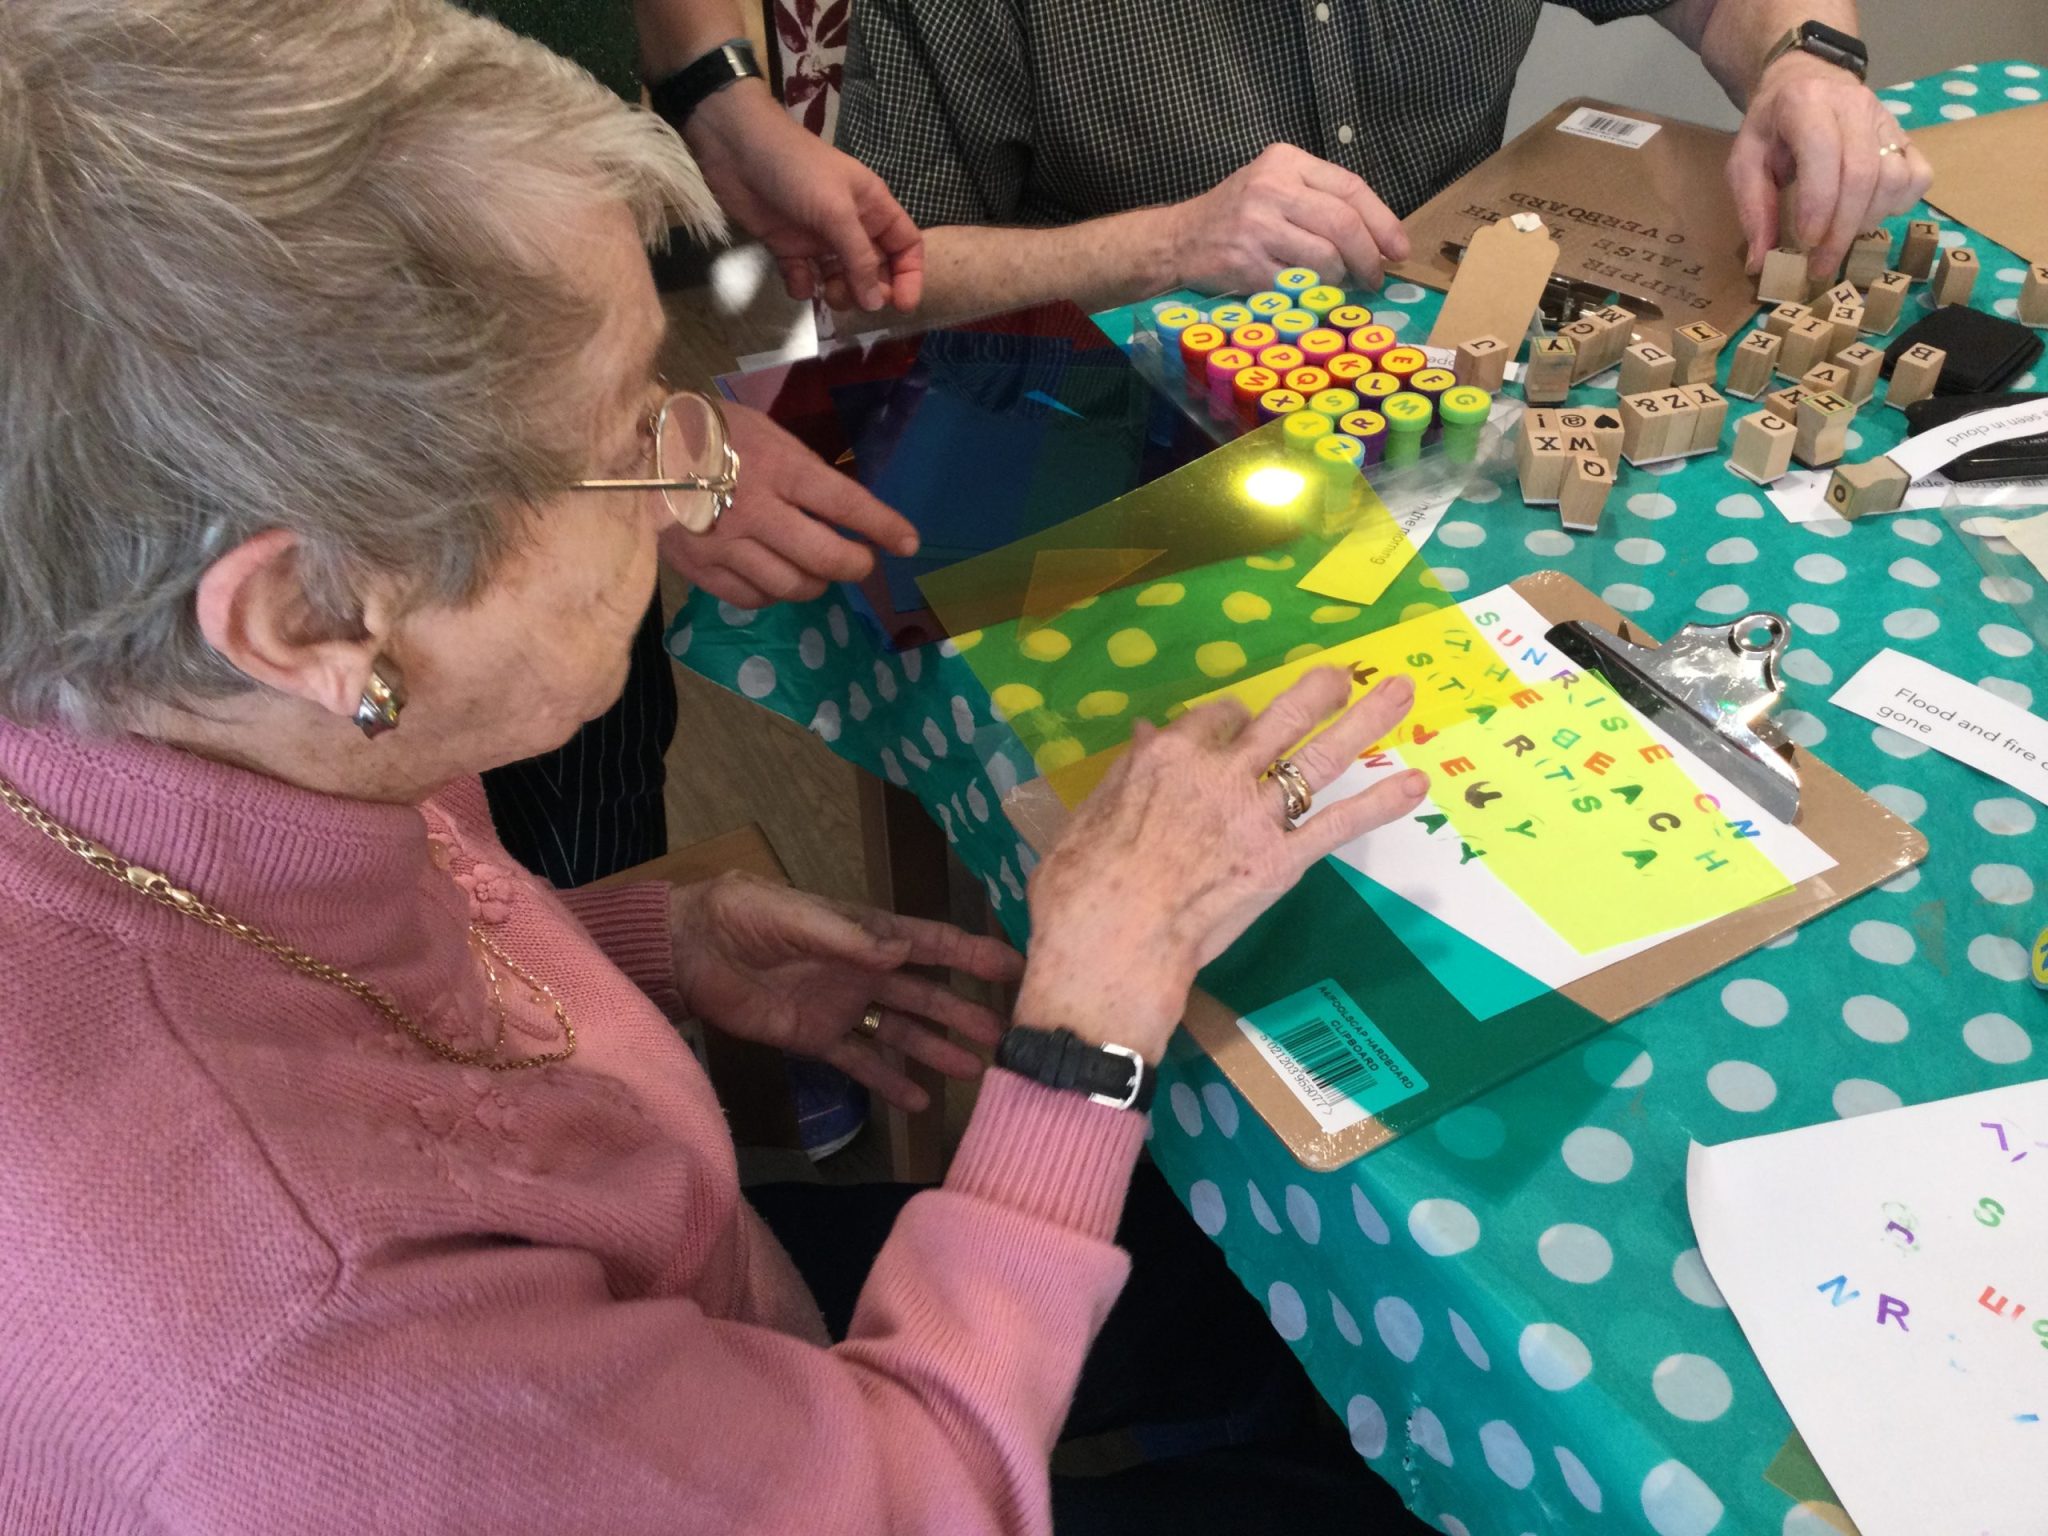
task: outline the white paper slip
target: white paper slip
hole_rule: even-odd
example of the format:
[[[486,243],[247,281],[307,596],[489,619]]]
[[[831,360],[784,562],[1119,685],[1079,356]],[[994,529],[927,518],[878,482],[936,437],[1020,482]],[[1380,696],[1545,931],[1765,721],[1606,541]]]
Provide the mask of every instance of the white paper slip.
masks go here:
[[[1966,520],[1961,524],[1962,531],[1986,538],[2002,538],[2031,564],[2044,578],[2048,578],[2048,512],[2024,519],[2004,519],[1985,517]],[[2048,494],[2041,499],[2048,503]]]
[[[1612,112],[1581,106],[1559,122],[1556,130],[1632,149],[1639,149],[1660,131],[1661,125]]]
[[[1701,1256],[1785,1408],[1861,1536],[2043,1536],[2048,1524],[2048,1082],[2035,1082],[1714,1146],[1692,1145],[1687,1168],[1687,1200]],[[1736,1399],[1736,1410],[1754,1417],[1765,1406]]]
[[[2048,804],[2048,722],[1972,683],[1914,657],[1886,647],[1832,695],[1831,702],[1994,777]]]
[[[1954,482],[1937,469],[1910,483],[1896,512],[1942,507],[1953,501],[1957,505],[2030,508],[2048,504],[2048,479]],[[1769,489],[1769,499],[1793,523],[1810,523],[1841,519],[1824,497],[1833,470],[1790,470]]]

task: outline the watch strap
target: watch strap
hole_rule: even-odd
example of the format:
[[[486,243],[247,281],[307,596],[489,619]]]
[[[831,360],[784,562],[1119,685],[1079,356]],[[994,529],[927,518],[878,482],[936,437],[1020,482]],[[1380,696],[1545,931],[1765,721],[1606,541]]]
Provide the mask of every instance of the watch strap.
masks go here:
[[[1779,58],[1792,51],[1801,51],[1855,74],[1859,80],[1867,80],[1868,52],[1861,39],[1820,22],[1808,20],[1791,29],[1773,46],[1762,67],[1766,69]]]
[[[1134,1050],[1113,1044],[1097,1045],[1083,1041],[1067,1029],[1044,1030],[1013,1025],[1001,1039],[994,1058],[997,1066],[1048,1087],[1085,1093],[1094,1101],[1108,1107],[1144,1111],[1152,1102],[1157,1079],[1154,1070]]]
[[[698,107],[713,94],[743,79],[764,77],[752,45],[743,37],[726,41],[674,73],[649,85],[649,100],[655,112],[679,132]]]

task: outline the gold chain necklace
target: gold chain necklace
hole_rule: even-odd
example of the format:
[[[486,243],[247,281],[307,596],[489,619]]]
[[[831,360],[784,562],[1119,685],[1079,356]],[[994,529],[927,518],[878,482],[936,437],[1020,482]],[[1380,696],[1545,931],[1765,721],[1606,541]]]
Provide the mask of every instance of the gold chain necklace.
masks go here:
[[[520,967],[473,922],[469,934],[481,952],[497,1025],[496,1040],[487,1050],[463,1051],[421,1030],[387,994],[341,969],[307,955],[267,933],[211,907],[191,893],[175,886],[163,874],[131,863],[57,821],[0,776],[0,798],[21,820],[101,873],[144,896],[274,956],[298,972],[345,991],[371,1007],[418,1044],[450,1063],[506,1071],[541,1067],[570,1058],[577,1047],[576,1033],[564,1006],[550,988]],[[528,987],[533,1001],[550,1003],[561,1032],[562,1046],[546,1054],[512,1058],[501,1056],[505,1033],[505,1014],[494,960],[517,981]]]

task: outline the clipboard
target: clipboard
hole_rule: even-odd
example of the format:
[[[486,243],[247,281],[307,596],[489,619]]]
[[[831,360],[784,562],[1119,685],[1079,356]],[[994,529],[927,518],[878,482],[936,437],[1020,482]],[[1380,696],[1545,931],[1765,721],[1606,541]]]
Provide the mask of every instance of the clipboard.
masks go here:
[[[1770,899],[1695,928],[1558,989],[1556,996],[1592,1017],[1590,1027],[1557,1045],[1560,1050],[1641,1010],[1924,859],[1929,848],[1923,835],[1803,749],[1786,742],[1779,750],[1799,778],[1798,829],[1837,861],[1833,867]],[[1241,1012],[1200,988],[1190,995],[1185,1028],[1305,1167],[1322,1172],[1341,1167],[1405,1133],[1376,1115],[1327,1134],[1286,1081],[1268,1064],[1237,1024]],[[1521,578],[1510,586],[1553,623],[1588,621],[1639,645],[1654,646],[1656,641],[1570,577],[1552,570]],[[1478,1093],[1539,1063],[1526,1057],[1504,1066]]]
[[[1726,132],[1580,97],[1566,102],[1405,218],[1415,255],[1390,269],[1392,274],[1431,288],[1448,291],[1460,252],[1478,228],[1519,212],[1539,215],[1558,243],[1559,255],[1544,313],[1554,321],[1572,319],[1580,307],[1604,303],[1608,294],[1637,315],[1634,338],[1670,349],[1673,330],[1702,320],[1736,336],[1756,314],[1755,280],[1745,272],[1745,241],[1723,170],[1734,137]]]

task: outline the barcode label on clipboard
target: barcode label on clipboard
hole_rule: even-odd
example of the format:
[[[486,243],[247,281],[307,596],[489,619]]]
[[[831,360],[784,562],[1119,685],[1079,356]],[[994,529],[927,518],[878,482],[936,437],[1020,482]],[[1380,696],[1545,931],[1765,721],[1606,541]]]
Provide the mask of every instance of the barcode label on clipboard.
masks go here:
[[[1557,130],[1633,149],[1640,148],[1656,135],[1662,125],[1625,116],[1617,113],[1581,107],[1571,113],[1558,124]]]
[[[1335,981],[1324,981],[1237,1020],[1238,1027],[1326,1134],[1341,1131],[1427,1089],[1427,1082]]]

